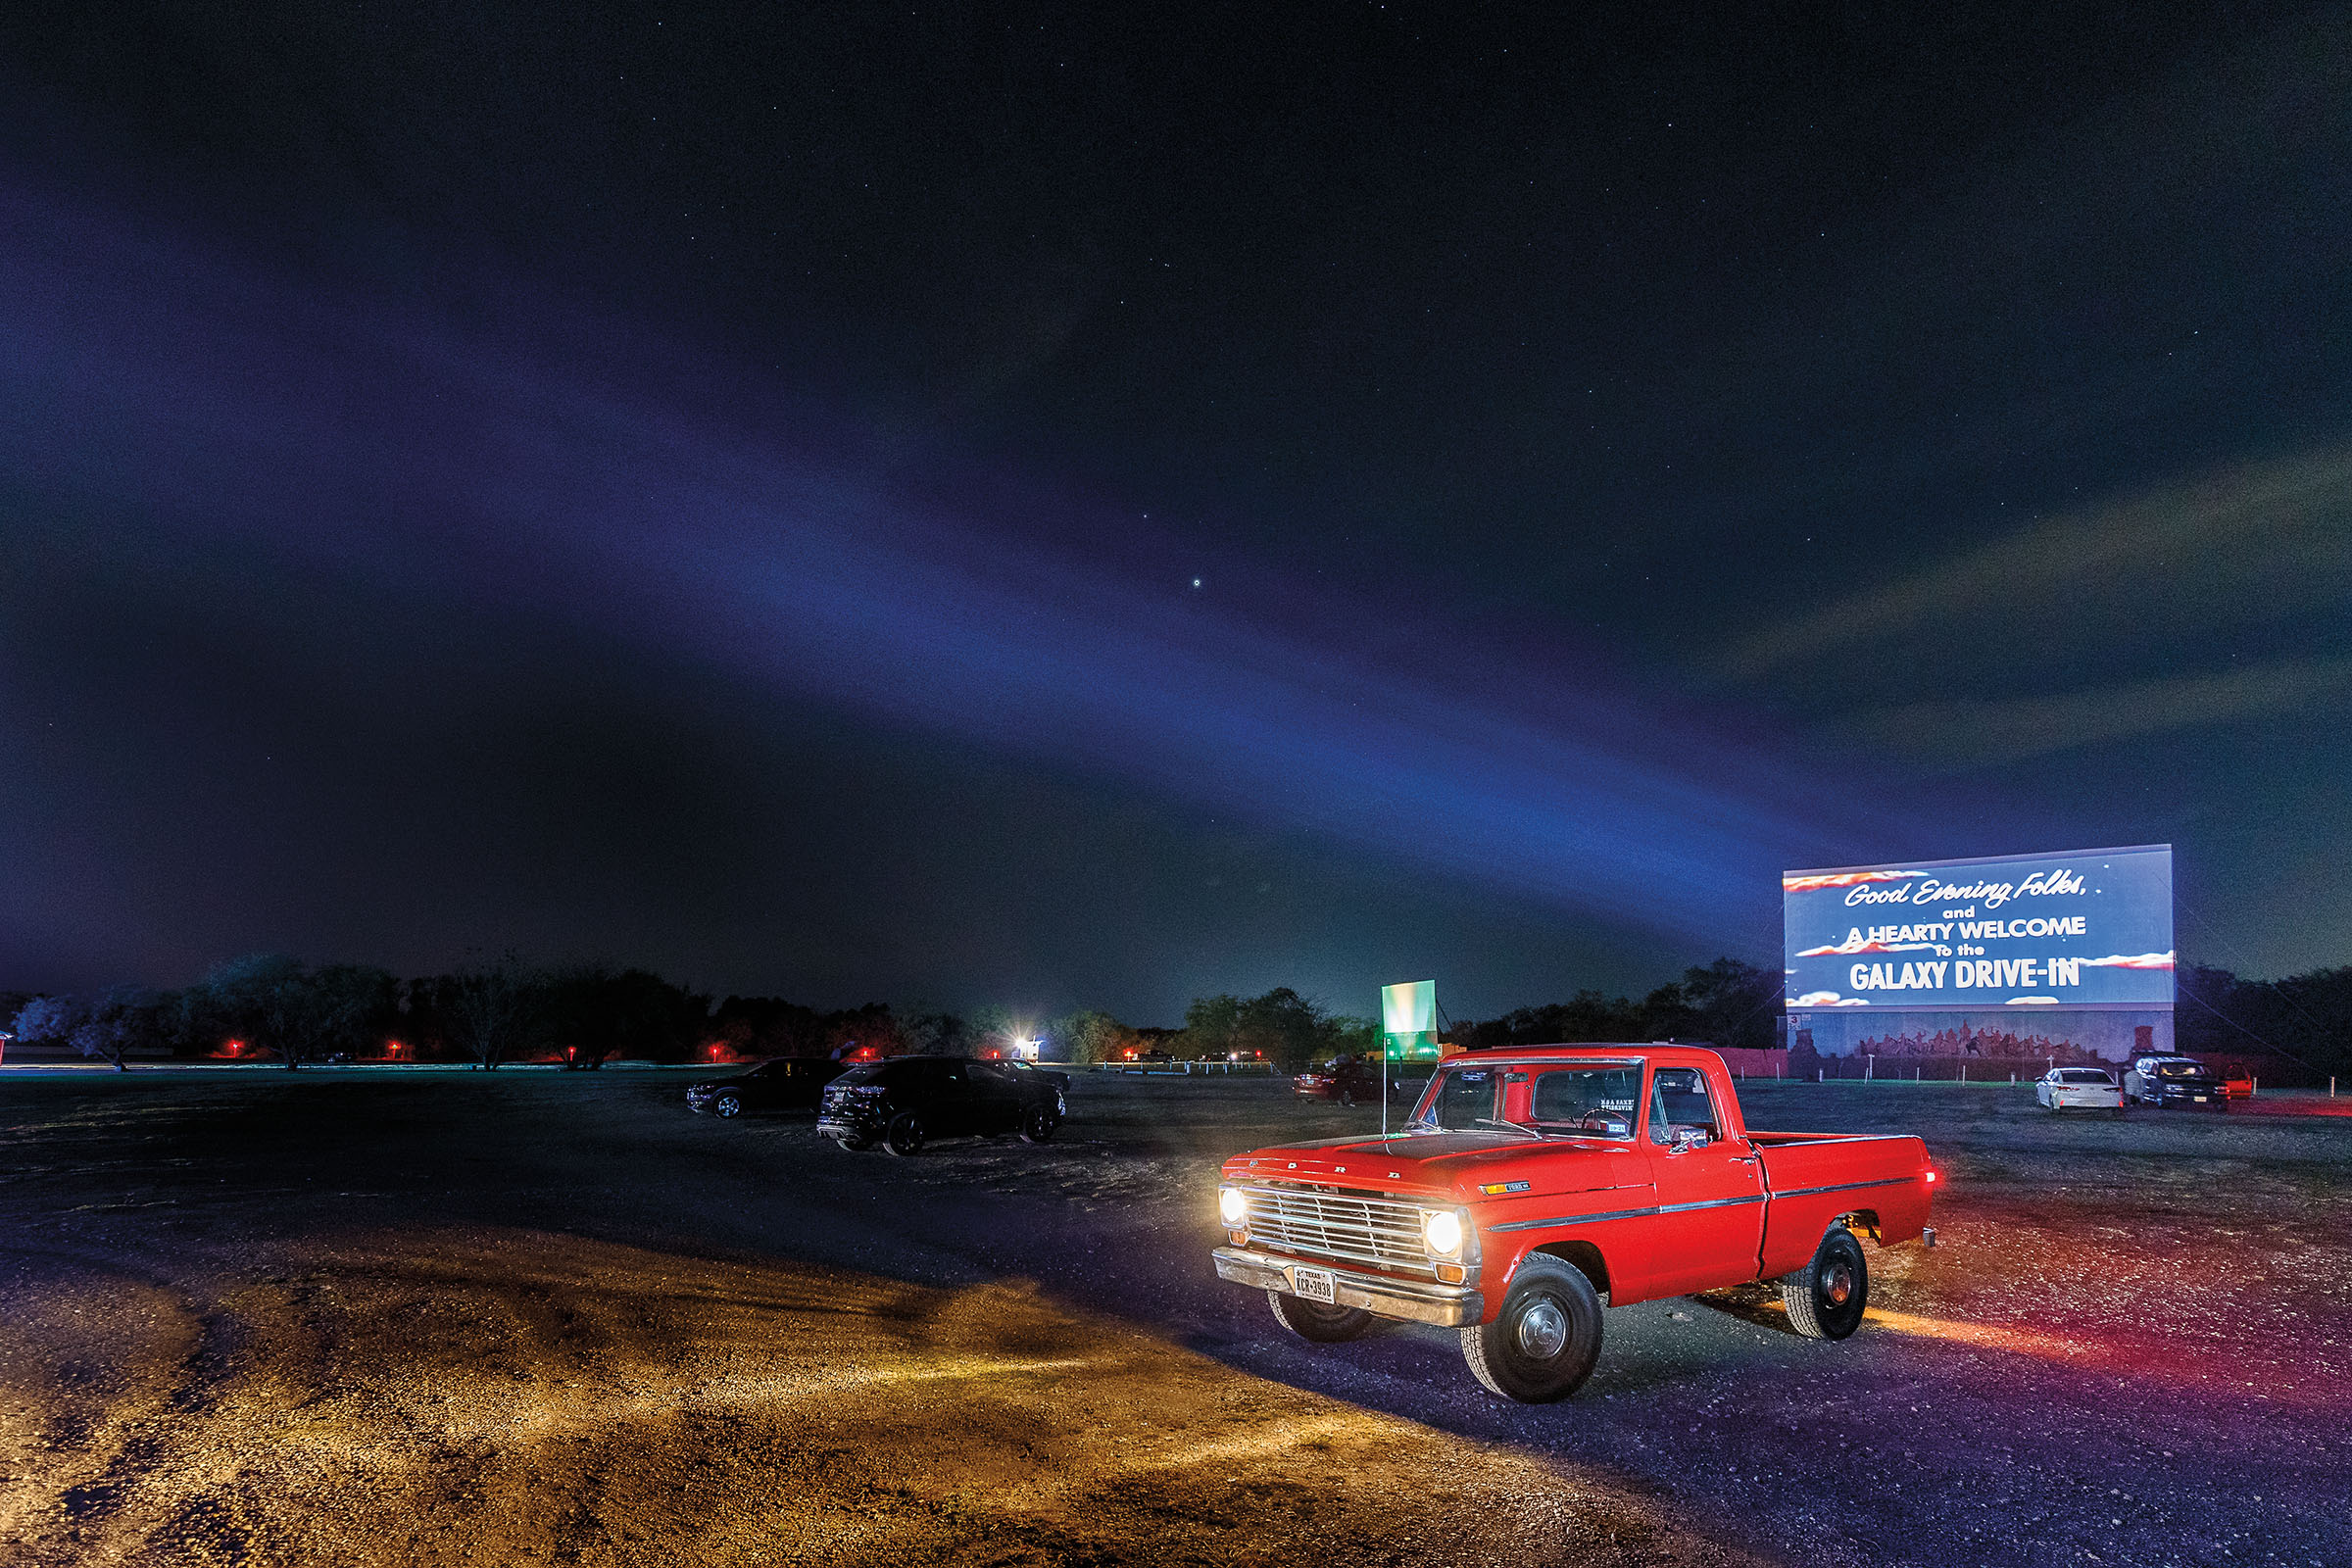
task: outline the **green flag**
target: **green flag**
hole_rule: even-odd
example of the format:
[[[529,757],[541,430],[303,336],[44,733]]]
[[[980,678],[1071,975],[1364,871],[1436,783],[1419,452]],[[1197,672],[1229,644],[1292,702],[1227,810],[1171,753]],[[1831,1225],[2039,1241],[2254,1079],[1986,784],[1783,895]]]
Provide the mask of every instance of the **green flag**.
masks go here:
[[[1435,981],[1395,983],[1382,987],[1383,1054],[1389,1060],[1435,1059],[1440,1054],[1436,1030]]]

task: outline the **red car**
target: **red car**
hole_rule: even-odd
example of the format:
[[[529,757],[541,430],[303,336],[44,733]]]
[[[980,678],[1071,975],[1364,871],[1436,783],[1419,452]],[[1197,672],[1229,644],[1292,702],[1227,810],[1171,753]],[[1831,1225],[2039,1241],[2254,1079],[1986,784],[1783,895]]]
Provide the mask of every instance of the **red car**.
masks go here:
[[[2229,1065],[2220,1070],[2226,1100],[2250,1099],[2254,1093],[2254,1083],[2249,1070],[2242,1065]]]
[[[1936,1174],[1919,1138],[1750,1132],[1722,1058],[1702,1048],[1624,1045],[1512,1049],[1455,1056],[1439,1066],[1405,1129],[1390,1137],[1335,1139],[1261,1149],[1225,1161],[1218,1204],[1229,1244],[1212,1254],[1220,1278],[1265,1292],[1277,1320],[1302,1338],[1327,1344],[1355,1338],[1378,1316],[1457,1328],[1470,1371],[1492,1392],[1529,1402],[1563,1398],[1587,1380],[1601,1348],[1603,1308],[1762,1280],[1777,1281],[1793,1330],[1839,1341],[1859,1327],[1869,1295],[1864,1237],[1884,1247],[1934,1236],[1927,1228]]]
[[[1381,1095],[1381,1079],[1377,1063],[1368,1064],[1356,1056],[1337,1057],[1301,1072],[1294,1080],[1293,1087],[1296,1098],[1321,1100],[1345,1105],[1365,1102],[1377,1104]]]

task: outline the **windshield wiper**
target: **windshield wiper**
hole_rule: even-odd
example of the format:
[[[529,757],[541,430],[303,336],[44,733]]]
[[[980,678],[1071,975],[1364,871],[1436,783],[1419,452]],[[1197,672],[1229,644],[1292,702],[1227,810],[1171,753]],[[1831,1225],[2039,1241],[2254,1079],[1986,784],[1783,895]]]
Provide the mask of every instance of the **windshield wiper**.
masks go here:
[[[1542,1139],[1546,1136],[1536,1128],[1515,1122],[1497,1118],[1474,1118],[1480,1124],[1501,1127],[1525,1134],[1531,1137]]]

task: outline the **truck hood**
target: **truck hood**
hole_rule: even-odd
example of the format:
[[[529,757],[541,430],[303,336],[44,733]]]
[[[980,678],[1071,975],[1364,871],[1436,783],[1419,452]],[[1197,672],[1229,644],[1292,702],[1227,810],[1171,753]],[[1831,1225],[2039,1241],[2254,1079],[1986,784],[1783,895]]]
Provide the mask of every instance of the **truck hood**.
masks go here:
[[[1632,1145],[1554,1138],[1537,1138],[1498,1129],[1493,1132],[1452,1132],[1364,1139],[1331,1140],[1269,1147],[1232,1157],[1223,1166],[1227,1180],[1291,1180],[1465,1200],[1481,1199],[1488,1185],[1525,1181],[1530,1185],[1515,1191],[1529,1196],[1568,1194],[1650,1184],[1647,1157]]]

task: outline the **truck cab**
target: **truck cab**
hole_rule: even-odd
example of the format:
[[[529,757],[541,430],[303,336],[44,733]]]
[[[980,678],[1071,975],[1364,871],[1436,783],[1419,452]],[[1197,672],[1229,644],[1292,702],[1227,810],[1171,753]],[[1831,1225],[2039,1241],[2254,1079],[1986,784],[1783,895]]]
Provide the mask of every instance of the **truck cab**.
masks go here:
[[[1528,1401],[1565,1397],[1588,1377],[1600,1348],[1602,1308],[1759,1280],[1779,1280],[1793,1329],[1841,1340],[1861,1322],[1869,1277],[1858,1235],[1891,1246],[1925,1236],[1935,1174],[1918,1138],[1767,1133],[1747,1128],[1729,1072],[1714,1052],[1691,1047],[1590,1045],[1508,1049],[1454,1056],[1439,1066],[1403,1130],[1388,1137],[1327,1140],[1251,1151],[1225,1161],[1218,1204],[1228,1243],[1212,1254],[1220,1278],[1264,1291],[1278,1322],[1313,1342],[1345,1341],[1381,1316],[1457,1328],[1471,1372],[1493,1392]]]

